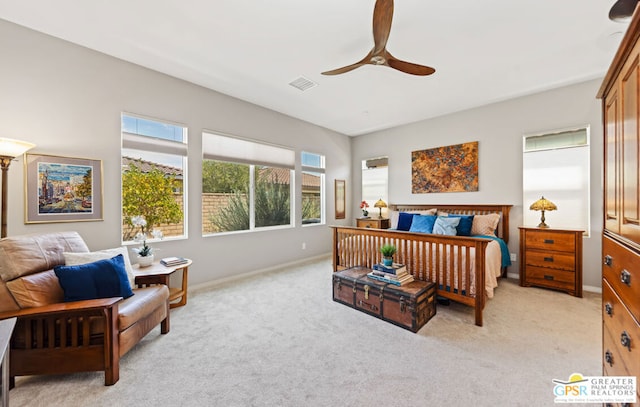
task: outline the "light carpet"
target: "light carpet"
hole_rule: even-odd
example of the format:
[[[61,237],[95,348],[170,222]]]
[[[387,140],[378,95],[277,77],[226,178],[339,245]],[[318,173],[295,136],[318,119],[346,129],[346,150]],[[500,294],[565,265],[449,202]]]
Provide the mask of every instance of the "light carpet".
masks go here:
[[[171,310],[171,332],[161,336],[159,326],[121,360],[119,383],[105,387],[103,373],[21,377],[10,394],[11,406],[337,406],[440,406],[553,406],[553,379],[567,380],[574,371],[589,376],[601,375],[601,295],[588,292],[583,299],[544,289],[520,287],[515,280],[501,280],[493,298],[486,304],[483,327],[474,326],[473,309],[461,305],[437,306],[437,314],[416,334],[332,301],[331,264],[327,258],[230,282],[191,295],[187,306]]]

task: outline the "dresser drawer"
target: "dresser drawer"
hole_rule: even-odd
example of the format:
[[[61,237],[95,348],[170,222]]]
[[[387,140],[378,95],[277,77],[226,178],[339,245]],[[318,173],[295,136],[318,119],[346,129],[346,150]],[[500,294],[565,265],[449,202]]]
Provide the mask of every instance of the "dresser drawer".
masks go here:
[[[368,228],[378,228],[379,223],[377,221],[373,220],[361,220],[359,219],[357,223],[358,223],[357,227]]]
[[[604,375],[609,376],[629,376],[630,374],[624,362],[623,357],[620,353],[615,343],[616,341],[611,337],[611,333],[607,331],[603,331],[603,353],[602,357],[604,370]]]
[[[614,366],[616,365],[615,361],[616,353],[614,349],[617,351],[618,361],[623,363],[629,375],[640,376],[640,327],[608,283],[603,280],[603,292],[602,296],[603,316],[603,344],[605,351],[608,349],[613,353],[614,359]],[[610,365],[608,364],[605,359],[605,365]]]
[[[551,288],[570,290],[575,290],[575,276],[574,272],[555,269],[537,267],[535,266],[528,266],[526,271],[527,275],[526,283],[529,284]]]
[[[574,252],[575,250],[575,233],[565,233],[554,231],[555,232],[548,231],[550,232],[535,230],[537,231],[527,231],[526,236],[526,248],[529,249],[531,248],[551,251]]]
[[[551,268],[569,271],[575,271],[575,253],[563,253],[532,250],[527,250],[525,254],[526,258],[526,264],[530,266],[534,266],[546,268]]]
[[[603,277],[608,282],[619,297],[627,306],[636,319],[640,320],[640,287],[640,262],[637,254],[607,237],[603,237],[603,252],[604,264],[602,268]]]

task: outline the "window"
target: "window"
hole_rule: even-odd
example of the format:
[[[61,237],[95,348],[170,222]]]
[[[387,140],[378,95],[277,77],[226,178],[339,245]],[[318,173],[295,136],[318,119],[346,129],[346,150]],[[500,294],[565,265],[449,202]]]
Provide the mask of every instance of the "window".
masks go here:
[[[227,232],[252,230],[270,227],[292,226],[292,216],[293,206],[291,200],[294,176],[295,153],[291,150],[284,148],[222,135],[203,132],[202,202],[203,214],[202,231],[203,235]]]
[[[588,235],[590,228],[590,169],[589,126],[556,131],[542,134],[528,135],[524,136],[523,145],[523,202],[524,209],[523,219],[525,225],[536,225],[540,223],[541,213],[536,211],[529,210],[529,206],[542,196],[556,204],[558,210],[545,213],[546,222],[550,227],[563,228],[584,229]]]
[[[302,184],[301,199],[302,225],[313,224],[324,224],[325,220],[324,216],[325,210],[324,204],[325,172],[325,156],[306,152],[302,152],[301,156],[302,170]]]
[[[380,199],[388,203],[388,157],[380,157],[364,160],[362,162],[362,199],[368,203],[370,211],[374,209],[374,204]],[[377,208],[375,208],[377,213]]]
[[[122,140],[122,242],[134,240],[136,234],[140,232],[132,223],[132,217],[143,216],[147,223],[146,230],[150,232],[155,229],[161,232],[164,237],[179,237],[186,236],[185,207],[186,178],[185,174],[187,150],[187,129],[182,126],[134,116],[123,113],[121,122]]]

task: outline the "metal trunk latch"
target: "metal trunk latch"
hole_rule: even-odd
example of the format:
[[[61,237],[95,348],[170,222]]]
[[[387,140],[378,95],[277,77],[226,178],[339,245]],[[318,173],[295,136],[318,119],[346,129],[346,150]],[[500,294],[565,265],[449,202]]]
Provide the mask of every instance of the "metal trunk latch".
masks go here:
[[[406,305],[404,296],[401,296],[399,300],[400,308],[400,312],[403,313],[406,311]]]
[[[364,291],[365,299],[369,299],[369,286],[367,285],[364,286]]]

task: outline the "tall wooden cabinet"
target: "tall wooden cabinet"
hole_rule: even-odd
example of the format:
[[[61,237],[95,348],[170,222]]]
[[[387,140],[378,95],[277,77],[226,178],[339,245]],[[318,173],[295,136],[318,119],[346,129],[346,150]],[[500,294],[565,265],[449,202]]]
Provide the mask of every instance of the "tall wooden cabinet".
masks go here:
[[[603,356],[603,375],[640,377],[640,197],[639,191],[640,173],[639,160],[640,146],[640,14],[636,12],[629,26],[618,51],[598,93],[603,102],[604,140],[604,214],[602,284]]]

